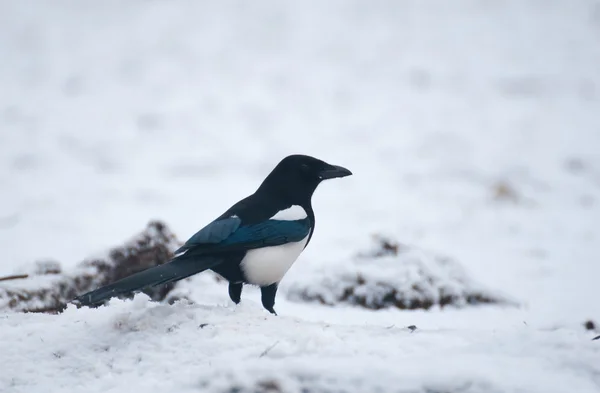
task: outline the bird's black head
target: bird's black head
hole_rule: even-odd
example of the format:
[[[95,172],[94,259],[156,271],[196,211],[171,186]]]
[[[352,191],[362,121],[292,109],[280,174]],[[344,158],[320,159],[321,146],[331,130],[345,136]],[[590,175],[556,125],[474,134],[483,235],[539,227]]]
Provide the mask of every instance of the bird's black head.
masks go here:
[[[284,158],[272,171],[260,186],[259,190],[284,199],[287,202],[295,204],[301,204],[305,202],[309,202],[317,186],[324,180],[343,177],[353,175],[349,170],[340,166],[332,165],[316,158],[305,155],[291,155]]]

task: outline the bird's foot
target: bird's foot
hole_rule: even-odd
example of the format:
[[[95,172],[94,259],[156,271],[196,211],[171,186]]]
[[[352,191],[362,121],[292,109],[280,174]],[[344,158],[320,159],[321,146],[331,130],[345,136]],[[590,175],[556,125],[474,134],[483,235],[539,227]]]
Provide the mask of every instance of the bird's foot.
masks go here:
[[[230,283],[228,289],[230,298],[235,304],[239,304],[241,300],[241,296],[243,284],[241,283]]]
[[[268,309],[267,309],[270,313],[275,315],[276,316],[278,315],[274,309],[272,308]]]
[[[265,287],[261,287],[261,292],[262,296],[261,298],[263,307],[271,313],[277,315],[274,309],[275,299],[276,294],[277,290],[277,283]]]

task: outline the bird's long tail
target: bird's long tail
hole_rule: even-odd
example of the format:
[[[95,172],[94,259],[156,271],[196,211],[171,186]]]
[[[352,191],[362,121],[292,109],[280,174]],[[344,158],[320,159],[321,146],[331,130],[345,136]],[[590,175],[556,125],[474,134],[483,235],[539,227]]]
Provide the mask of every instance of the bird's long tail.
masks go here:
[[[74,300],[85,306],[98,304],[112,297],[124,294],[138,291],[144,288],[177,281],[211,268],[217,265],[221,262],[221,258],[210,256],[206,256],[194,258],[185,258],[185,256],[175,258],[167,263],[144,270],[105,286],[76,297]]]

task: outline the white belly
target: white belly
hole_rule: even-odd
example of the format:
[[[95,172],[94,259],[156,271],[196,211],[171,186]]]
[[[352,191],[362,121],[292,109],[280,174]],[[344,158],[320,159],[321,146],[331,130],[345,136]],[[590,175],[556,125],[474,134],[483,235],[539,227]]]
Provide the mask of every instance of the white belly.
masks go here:
[[[284,245],[260,248],[248,251],[245,256],[240,265],[249,283],[261,286],[266,286],[271,284],[280,282],[283,277],[298,257],[303,250],[310,234],[298,242],[288,243]]]

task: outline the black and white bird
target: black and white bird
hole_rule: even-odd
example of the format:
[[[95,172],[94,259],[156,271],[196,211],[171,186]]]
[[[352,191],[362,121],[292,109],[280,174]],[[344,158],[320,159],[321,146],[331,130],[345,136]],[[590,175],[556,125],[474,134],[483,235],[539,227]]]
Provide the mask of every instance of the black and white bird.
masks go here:
[[[217,218],[195,234],[176,251],[174,257],[169,262],[137,273],[108,285],[82,295],[74,299],[83,305],[99,304],[112,297],[138,291],[144,288],[177,281],[209,269],[224,277],[229,283],[229,296],[236,304],[240,302],[243,284],[258,285],[261,289],[262,303],[265,309],[276,315],[274,307],[278,284],[310,241],[315,229],[315,217],[311,202],[314,191],[323,180],[348,176],[352,174],[349,170],[306,155],[291,155],[279,162],[254,193],[238,202]]]

